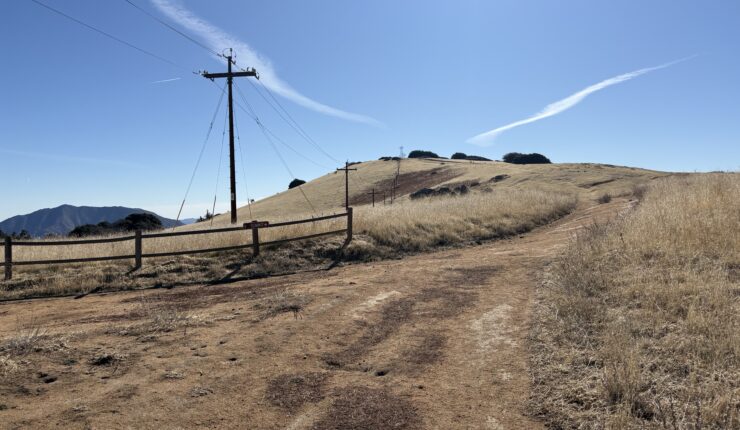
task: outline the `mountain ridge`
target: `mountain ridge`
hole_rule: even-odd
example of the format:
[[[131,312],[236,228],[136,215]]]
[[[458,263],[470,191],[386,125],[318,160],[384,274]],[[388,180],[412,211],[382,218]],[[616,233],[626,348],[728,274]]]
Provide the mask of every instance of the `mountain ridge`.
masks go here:
[[[61,235],[66,235],[77,226],[88,224],[96,224],[104,221],[114,222],[134,213],[145,213],[154,215],[161,221],[164,227],[170,227],[182,225],[180,222],[163,217],[153,212],[138,208],[131,208],[120,206],[105,206],[101,207],[89,206],[77,206],[65,204],[52,208],[45,208],[27,214],[14,216],[0,222],[0,229],[7,234],[16,233],[26,230],[31,236],[42,237],[50,234]]]

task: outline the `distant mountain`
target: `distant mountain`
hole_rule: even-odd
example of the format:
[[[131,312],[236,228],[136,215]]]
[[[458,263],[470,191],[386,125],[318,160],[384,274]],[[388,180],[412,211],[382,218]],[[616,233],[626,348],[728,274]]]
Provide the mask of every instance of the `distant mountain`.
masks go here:
[[[180,221],[183,225],[187,225],[195,223],[198,219],[196,218],[184,218],[186,219],[181,219]]]
[[[0,229],[7,234],[19,233],[23,230],[28,231],[31,236],[42,237],[48,234],[66,235],[77,226],[88,224],[95,224],[105,221],[112,223],[134,213],[146,213],[154,215],[161,221],[164,227],[170,227],[184,225],[180,222],[162,217],[152,212],[141,209],[116,206],[112,207],[96,207],[63,205],[52,209],[43,209],[24,215],[14,216],[0,223]]]

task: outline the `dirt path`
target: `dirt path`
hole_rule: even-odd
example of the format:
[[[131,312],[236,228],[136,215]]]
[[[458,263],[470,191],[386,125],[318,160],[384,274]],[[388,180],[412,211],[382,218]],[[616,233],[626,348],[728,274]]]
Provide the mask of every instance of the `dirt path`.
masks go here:
[[[0,428],[238,428],[265,429],[350,428],[529,429],[542,427],[525,414],[530,387],[525,343],[534,291],[543,268],[576,229],[598,217],[609,217],[628,204],[621,200],[608,204],[579,210],[561,221],[515,239],[370,264],[349,266],[322,273],[310,273],[217,286],[91,296],[81,299],[51,299],[0,305],[0,338],[16,337],[31,327],[41,328],[46,336],[33,340],[30,352],[15,356],[0,371]]]

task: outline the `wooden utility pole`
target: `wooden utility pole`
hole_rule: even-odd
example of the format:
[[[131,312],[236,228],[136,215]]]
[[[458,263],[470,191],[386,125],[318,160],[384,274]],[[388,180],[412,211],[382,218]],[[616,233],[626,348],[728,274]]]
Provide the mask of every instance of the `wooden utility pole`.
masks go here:
[[[376,206],[375,205],[375,197],[376,193],[374,187],[370,193],[366,193],[372,196],[372,207]]]
[[[350,169],[349,167],[349,163],[347,160],[344,168],[338,168],[335,170],[340,171],[344,171],[345,173],[345,208],[349,208],[349,175],[348,177],[349,171],[355,171],[358,169],[354,168]]]
[[[393,184],[390,189],[390,204],[394,204],[393,203],[396,198],[396,190],[398,187],[398,185],[397,184]]]
[[[230,176],[230,191],[231,213],[231,223],[235,224],[237,220],[236,185],[235,172],[234,126],[233,97],[232,89],[234,77],[255,77],[259,79],[259,76],[254,68],[237,72],[232,72],[233,56],[232,50],[230,48],[230,54],[224,57],[227,61],[228,67],[226,73],[213,73],[203,72],[201,76],[213,80],[217,78],[227,78],[228,94],[229,133]]]
[[[401,146],[400,149],[399,157],[397,163],[397,170],[393,185],[392,184],[391,197],[391,205],[395,199],[395,191],[398,186],[399,179],[400,173],[401,161],[404,157],[403,146]]]

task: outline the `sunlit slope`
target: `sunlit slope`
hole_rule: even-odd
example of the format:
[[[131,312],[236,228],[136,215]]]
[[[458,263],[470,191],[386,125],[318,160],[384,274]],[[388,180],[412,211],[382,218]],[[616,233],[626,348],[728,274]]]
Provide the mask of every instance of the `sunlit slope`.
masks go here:
[[[668,173],[633,168],[596,164],[566,164],[518,165],[494,161],[489,162],[457,160],[425,159],[402,159],[400,167],[400,176],[396,193],[401,200],[407,199],[409,194],[421,188],[478,184],[470,189],[474,192],[483,192],[488,189],[503,188],[536,189],[577,194],[581,199],[595,199],[606,193],[614,196],[631,192],[635,186]],[[331,172],[294,189],[287,190],[253,203],[251,209],[245,206],[238,209],[239,222],[245,222],[252,219],[269,220],[292,218],[313,214],[326,214],[341,211],[344,204],[344,172]],[[371,190],[376,189],[376,204],[382,204],[384,191],[388,201],[398,162],[377,160],[351,165],[358,170],[350,172],[350,201],[353,206],[371,204]],[[213,225],[227,225],[230,220],[229,213],[216,216]],[[494,182],[492,178],[501,175],[509,176]]]

